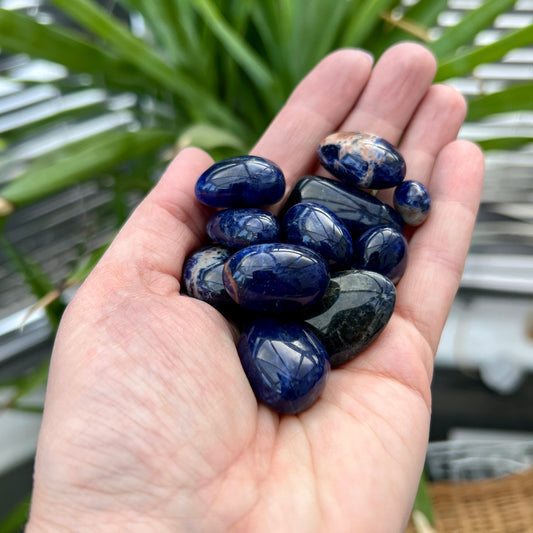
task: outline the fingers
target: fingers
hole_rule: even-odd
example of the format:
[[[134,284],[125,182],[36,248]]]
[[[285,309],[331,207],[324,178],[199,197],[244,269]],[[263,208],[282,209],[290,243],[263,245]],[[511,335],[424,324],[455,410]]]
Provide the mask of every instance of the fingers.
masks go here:
[[[432,54],[424,47],[411,43],[402,43],[387,50],[378,61],[373,71],[369,81],[358,103],[342,124],[341,129],[347,131],[361,131],[376,134],[394,144],[398,142],[418,105],[432,83],[436,69],[436,63]]]
[[[404,133],[399,149],[406,162],[407,170],[406,180],[417,180],[428,186],[436,156],[443,147],[455,139],[464,120],[466,113],[466,104],[464,99],[458,91],[451,87],[443,85],[435,85],[430,87],[414,114]],[[392,204],[393,189],[381,191],[379,195],[381,200]]]
[[[285,105],[253,149],[251,153],[273,160],[283,169],[287,183],[287,189],[290,190],[298,178],[314,170],[317,161],[316,150],[321,139],[338,128],[357,100],[368,80],[373,60],[367,53],[356,50],[344,49],[331,54],[318,64],[304,79],[295,90]]]
[[[410,242],[408,267],[397,288],[396,313],[413,323],[426,339],[435,354],[438,344],[440,335],[459,285],[478,209],[481,193],[484,170],[483,154],[477,146],[467,141],[455,141],[446,145],[437,156],[430,181],[429,188],[432,199],[431,213],[427,220],[414,234]]]
[[[188,254],[200,247],[205,238],[205,224],[211,211],[197,201],[194,194],[195,184],[199,176],[213,161],[204,151],[194,148],[187,148],[180,152],[169,166],[156,186],[135,210],[114,241],[95,271],[111,269],[117,282],[131,283],[132,278],[137,278],[149,285],[152,290],[176,292],[177,281],[180,277],[183,263]],[[162,273],[170,276],[161,277]]]

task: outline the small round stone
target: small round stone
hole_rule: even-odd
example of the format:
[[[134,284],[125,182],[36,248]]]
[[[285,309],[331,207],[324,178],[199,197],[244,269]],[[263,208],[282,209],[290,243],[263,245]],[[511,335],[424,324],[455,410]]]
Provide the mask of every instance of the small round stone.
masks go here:
[[[357,269],[368,270],[379,273],[387,277],[395,284],[399,281],[403,274],[407,265],[408,249],[408,245],[404,236],[394,228],[382,226],[367,231],[356,240],[354,244],[354,250],[353,267]]]
[[[302,246],[287,244],[270,243],[249,246],[238,251],[225,263],[223,274],[223,282],[230,297],[241,306],[251,310],[269,313],[298,312],[318,301],[326,291],[329,281],[329,269],[325,260],[317,252]]]
[[[235,304],[226,292],[223,281],[222,276],[224,264],[232,254],[231,251],[221,246],[207,246],[198,250],[187,258],[184,264],[182,279],[186,294],[194,298],[202,300],[210,304],[215,307],[222,307]]]
[[[342,181],[357,187],[369,189],[380,189],[394,187],[403,181],[406,173],[406,165],[404,159],[394,146],[384,139],[372,134],[359,132],[337,132],[326,137],[320,144],[318,148],[318,157],[321,163],[329,172]]]
[[[275,411],[285,414],[298,414],[314,404],[324,389],[330,370],[329,358],[327,352],[315,335],[302,325],[292,322],[266,318],[260,318],[252,322],[241,335],[237,348],[244,371],[257,398]]]
[[[274,204],[282,198],[285,191],[285,180],[282,172],[278,165],[267,159],[250,155],[227,158],[216,163],[203,172],[196,183],[195,192],[197,199],[208,206],[217,207],[259,207]]]
[[[334,213],[322,205],[310,201],[293,205],[285,214],[282,223],[285,242],[305,246],[314,250],[324,257],[332,268],[339,268],[349,264],[353,253],[353,245],[351,236],[346,227]]]
[[[425,221],[429,214],[431,203],[431,199],[427,188],[420,182],[412,180],[408,180],[400,184],[395,190],[393,201],[396,209],[400,214],[403,220],[407,225],[414,226],[419,226]]]
[[[233,249],[239,249],[254,244],[259,244],[280,241],[280,225],[278,219],[271,213],[265,210],[254,208],[236,208],[219,211],[213,214],[208,221],[206,229],[209,237],[218,243]]]

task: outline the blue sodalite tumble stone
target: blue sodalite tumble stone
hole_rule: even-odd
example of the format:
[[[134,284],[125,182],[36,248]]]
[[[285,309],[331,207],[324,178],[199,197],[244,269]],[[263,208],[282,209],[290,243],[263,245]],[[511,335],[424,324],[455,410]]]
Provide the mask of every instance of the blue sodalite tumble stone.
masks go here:
[[[211,216],[207,223],[207,232],[210,238],[223,245],[233,249],[239,249],[254,244],[259,244],[280,241],[280,225],[278,219],[272,214],[265,210],[254,208],[237,208],[218,211]]]
[[[371,189],[380,189],[394,187],[403,181],[406,173],[406,165],[403,158],[393,145],[384,139],[372,134],[357,132],[337,132],[326,137],[320,144],[318,148],[318,156],[322,165],[337,178],[353,186]]]
[[[221,246],[207,246],[200,249],[187,258],[184,264],[182,278],[186,294],[190,296],[204,301],[218,308],[234,305],[233,301],[226,292],[223,281],[222,276],[224,264],[231,255],[231,251]]]
[[[400,280],[406,268],[408,255],[408,245],[404,236],[394,228],[382,226],[367,231],[356,240],[354,244],[354,248],[353,267],[357,269],[370,270],[385,275],[395,284]]]
[[[402,182],[395,190],[393,199],[395,208],[400,214],[406,224],[412,226],[417,226],[422,224],[428,217],[431,205],[431,201],[429,193],[427,189],[422,183],[412,180]]]
[[[285,180],[282,172],[278,165],[267,159],[256,156],[236,156],[219,161],[203,172],[196,183],[195,192],[197,199],[208,206],[217,207],[260,207],[276,203],[282,198],[285,191]]]
[[[326,290],[329,282],[329,268],[324,259],[317,253],[305,247],[295,245],[270,243],[249,246],[238,251],[225,263],[223,274],[223,279],[226,290],[233,300],[247,309],[269,313],[298,312],[319,300]]]
[[[242,334],[237,346],[242,365],[256,397],[272,409],[284,414],[298,414],[314,404],[324,389],[330,370],[330,365],[327,352],[316,337],[305,327],[297,323],[266,318],[260,318],[251,323]]]
[[[354,239],[372,227],[383,225],[393,227],[401,231],[403,227],[403,222],[400,216],[394,209],[373,196],[352,186],[319,176],[305,176],[296,185],[286,203],[285,210],[298,203],[305,202],[314,202],[324,206],[335,214],[345,225]]]
[[[285,213],[282,223],[285,242],[309,247],[322,255],[328,262],[331,268],[339,268],[350,264],[353,252],[353,245],[351,236],[346,227],[335,214],[324,206],[311,202],[304,202],[293,206]]]
[[[309,311],[309,316],[304,322],[318,338],[329,353],[331,366],[336,367],[354,358],[367,348],[380,334],[388,322],[394,310],[396,298],[395,287],[389,279],[378,273],[360,270],[338,272],[333,274],[327,291],[321,301]]]

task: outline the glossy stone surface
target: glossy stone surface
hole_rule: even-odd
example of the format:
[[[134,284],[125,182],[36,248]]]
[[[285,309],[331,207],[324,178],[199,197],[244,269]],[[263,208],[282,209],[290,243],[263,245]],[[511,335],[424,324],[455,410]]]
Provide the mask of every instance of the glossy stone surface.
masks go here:
[[[223,307],[234,303],[227,293],[223,283],[222,276],[224,264],[231,255],[232,251],[220,246],[208,246],[200,249],[188,257],[184,264],[182,278],[186,294],[190,296],[204,301],[216,307]]]
[[[311,202],[305,202],[292,206],[283,217],[282,226],[285,242],[306,246],[321,254],[332,268],[346,266],[350,263],[353,251],[352,239],[346,227],[334,213],[322,205]]]
[[[210,218],[207,223],[207,232],[211,239],[223,245],[233,249],[237,249],[254,244],[259,244],[280,241],[280,225],[278,219],[268,211],[255,208],[234,208],[216,212]]]
[[[263,318],[251,323],[243,333],[237,345],[237,349],[245,372],[256,397],[271,408],[283,414],[298,414],[313,405],[324,389],[330,369],[330,365],[327,352],[315,336],[304,326],[292,322]]]
[[[395,190],[394,195],[394,206],[400,214],[405,223],[411,226],[416,226],[420,225],[425,221],[429,214],[431,205],[431,201],[429,193],[426,187],[422,183],[412,180],[402,182]]]
[[[406,167],[404,159],[394,146],[384,139],[372,134],[357,132],[337,132],[326,137],[320,144],[318,148],[318,156],[322,165],[337,178],[353,186],[371,189],[380,189],[394,187],[403,181],[406,173]]]
[[[354,358],[369,346],[379,335],[385,327],[393,312],[396,299],[395,287],[389,279],[378,273],[360,270],[350,270],[333,274],[327,291],[322,300],[316,305],[304,323],[313,331],[329,353],[332,368],[338,366]]]
[[[243,307],[252,310],[273,313],[301,311],[321,298],[326,290],[329,282],[329,268],[324,259],[313,250],[297,245],[271,243],[249,246],[238,251],[226,262],[223,273],[223,279],[226,290],[233,300]]]
[[[354,239],[367,230],[376,226],[385,225],[397,228],[400,232],[403,227],[403,222],[400,216],[394,209],[373,196],[354,187],[319,176],[306,176],[297,183],[286,204],[285,211],[297,203],[306,202],[314,202],[324,206],[335,214],[345,225]]]
[[[278,165],[267,159],[255,156],[236,156],[219,161],[203,172],[196,183],[195,192],[197,199],[204,204],[214,207],[260,207],[275,203],[281,199],[285,191],[285,180],[282,172]]]
[[[385,275],[395,284],[399,281],[403,274],[407,265],[408,251],[408,245],[404,236],[394,228],[383,226],[369,230],[362,235],[355,241],[354,246],[353,267],[358,269],[369,270]]]

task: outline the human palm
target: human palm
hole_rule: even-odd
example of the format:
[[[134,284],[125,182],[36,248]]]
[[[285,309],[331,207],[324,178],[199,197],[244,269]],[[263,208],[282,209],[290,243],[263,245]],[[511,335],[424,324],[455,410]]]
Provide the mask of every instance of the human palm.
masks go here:
[[[370,131],[398,144],[407,163],[408,177],[428,184],[434,202],[429,220],[411,235],[408,269],[397,288],[397,305],[390,322],[377,341],[356,359],[334,370],[318,403],[297,416],[278,415],[256,401],[240,365],[235,347],[236,331],[213,307],[178,293],[183,259],[202,244],[209,210],[194,200],[194,182],[212,160],[198,149],[182,150],[145,201],[139,206],[67,309],[55,344],[37,456],[31,517],[27,531],[122,531],[385,532],[402,531],[409,516],[425,454],[430,416],[430,385],[433,358],[443,326],[459,282],[477,210],[484,164],[478,148],[467,142],[454,140],[466,113],[463,98],[450,87],[431,85],[435,67],[431,54],[415,44],[400,44],[385,53],[372,71],[370,57],[357,50],[342,50],[327,57],[304,79],[252,152],[279,163],[291,188],[301,175],[320,171],[315,156],[319,141],[334,130]]]

